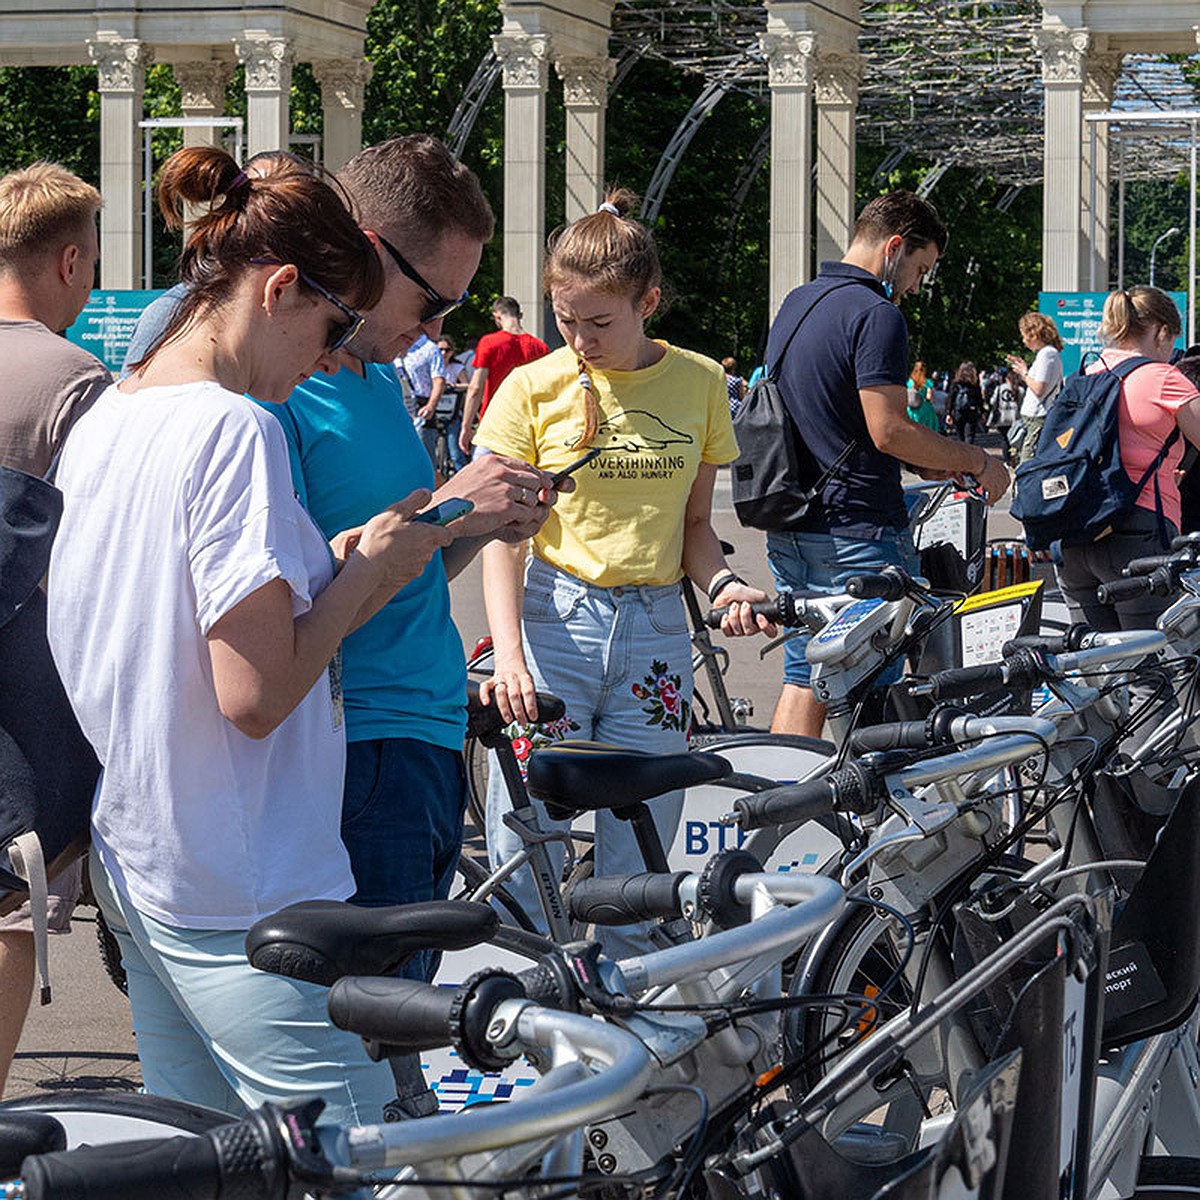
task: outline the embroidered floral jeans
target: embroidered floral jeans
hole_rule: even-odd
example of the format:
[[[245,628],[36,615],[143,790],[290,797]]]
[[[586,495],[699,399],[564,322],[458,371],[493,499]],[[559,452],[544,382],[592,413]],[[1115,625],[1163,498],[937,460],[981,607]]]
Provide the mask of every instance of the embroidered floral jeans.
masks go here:
[[[522,628],[526,660],[538,689],[558,696],[566,705],[566,719],[550,727],[509,727],[521,766],[537,745],[564,738],[593,740],[624,748],[666,753],[686,751],[692,694],[691,642],[679,586],[605,588],[589,585],[533,557],[526,572]],[[630,826],[604,811],[596,813],[596,874],[603,875],[646,870]],[[493,869],[521,848],[519,838],[502,822],[511,805],[498,769],[492,764],[487,801],[487,841]],[[618,958],[650,949],[643,925],[604,930],[600,936],[607,953]],[[682,807],[682,792],[675,791],[648,802],[665,846],[670,846]],[[505,885],[541,926],[541,911],[527,867]],[[533,801],[543,828],[566,829],[569,825],[550,821],[540,803]],[[560,844],[548,844],[553,858],[560,864],[564,856]]]

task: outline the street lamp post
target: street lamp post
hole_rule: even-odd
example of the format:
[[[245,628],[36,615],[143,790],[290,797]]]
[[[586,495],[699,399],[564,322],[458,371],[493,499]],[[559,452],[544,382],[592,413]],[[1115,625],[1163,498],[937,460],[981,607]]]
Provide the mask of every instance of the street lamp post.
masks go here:
[[[1160,244],[1171,237],[1177,235],[1182,231],[1177,227],[1171,227],[1156,239],[1152,247],[1150,259],[1149,282],[1150,286],[1155,286],[1155,260],[1157,251]]]

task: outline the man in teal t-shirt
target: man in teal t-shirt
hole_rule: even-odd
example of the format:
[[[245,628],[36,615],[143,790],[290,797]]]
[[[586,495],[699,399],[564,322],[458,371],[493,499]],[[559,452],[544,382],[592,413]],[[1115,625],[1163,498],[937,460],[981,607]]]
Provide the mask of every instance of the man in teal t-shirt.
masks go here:
[[[461,845],[464,805],[465,662],[459,635],[451,619],[448,580],[463,569],[486,540],[499,536],[522,541],[539,529],[553,501],[549,475],[516,460],[491,455],[468,465],[434,494],[436,502],[455,496],[472,500],[475,509],[453,525],[461,536],[342,645],[342,678],[348,745],[342,828],[357,886],[354,902],[378,906],[447,896]],[[355,526],[417,488],[434,486],[433,468],[409,416],[392,362],[423,333],[436,341],[445,315],[461,302],[493,230],[493,216],[474,175],[433,138],[412,134],[363,150],[337,174],[386,270],[384,296],[344,352],[337,375],[315,375],[294,391],[284,407],[272,406],[286,433],[299,497],[327,537]],[[402,1115],[423,1115],[437,1108],[415,1055],[397,1077]],[[427,954],[404,973],[426,979],[432,972],[433,956]]]

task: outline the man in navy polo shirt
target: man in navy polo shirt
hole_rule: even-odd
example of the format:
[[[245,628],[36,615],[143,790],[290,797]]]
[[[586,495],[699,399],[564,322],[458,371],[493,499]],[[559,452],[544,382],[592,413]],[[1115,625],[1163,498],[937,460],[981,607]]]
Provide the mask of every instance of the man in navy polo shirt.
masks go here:
[[[1006,467],[980,447],[947,438],[908,419],[906,382],[909,374],[907,325],[897,307],[906,295],[915,294],[944,251],[948,234],[935,209],[912,192],[898,191],[873,199],[858,217],[849,249],[841,262],[823,262],[817,279],[790,292],[769,333],[766,362],[781,361],[779,389],[800,435],[824,471],[852,444],[852,449],[801,522],[793,529],[767,534],[768,559],[779,591],[840,591],[849,576],[893,564],[916,572],[917,559],[909,532],[901,481],[901,463],[910,464],[928,479],[974,474],[994,504],[1010,485]],[[820,737],[826,713],[811,691],[805,635],[786,643],[784,682],[771,730]]]

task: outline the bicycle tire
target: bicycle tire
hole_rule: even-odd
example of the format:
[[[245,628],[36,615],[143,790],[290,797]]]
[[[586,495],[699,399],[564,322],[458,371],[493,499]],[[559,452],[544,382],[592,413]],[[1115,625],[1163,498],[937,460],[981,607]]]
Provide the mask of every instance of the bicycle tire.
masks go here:
[[[128,982],[119,945],[104,917],[102,910],[96,908],[96,936],[102,965],[107,976],[122,994],[128,995]]]
[[[899,961],[899,955],[886,937],[892,918],[869,905],[857,905],[832,933],[803,977],[797,974],[788,990],[790,996],[856,994],[870,997],[887,982]],[[839,1010],[796,1007],[786,1011],[780,1028],[785,1061],[802,1060],[806,1064],[790,1088],[796,1101],[818,1084],[837,1057],[862,1034],[901,1012],[911,1001],[911,990],[903,977],[897,981],[889,999],[864,1012],[841,1036],[835,1035],[836,1027],[845,1020]],[[830,1038],[833,1044],[823,1045]]]
[[[816,995],[864,995],[872,999],[893,975],[901,955],[888,934],[894,918],[867,903],[854,905],[824,941],[818,943],[805,970],[794,977],[788,989],[790,996]],[[887,999],[865,1010],[840,1033],[836,1030],[845,1018],[836,1008],[797,1007],[784,1012],[780,1038],[785,1061],[800,1061],[805,1064],[788,1088],[794,1100],[800,1098],[818,1084],[837,1056],[912,1003],[912,990],[903,975],[894,984]],[[938,1074],[922,1077],[915,1071],[876,1093],[872,1111],[898,1103],[906,1108],[907,1117],[888,1114],[885,1124],[905,1130],[910,1119],[914,1133],[921,1116],[918,1106],[917,1084],[924,1103],[936,1088],[954,1093],[951,1085]],[[1004,867],[1022,873],[1034,864],[1006,855],[997,872],[1005,875]]]
[[[594,846],[583,853],[574,863],[563,884],[563,895],[569,909],[569,901],[572,890],[580,883],[593,877],[595,873]],[[586,923],[575,921],[572,925],[572,936],[579,941],[587,938],[589,927]]]
[[[1154,1157],[1142,1157],[1137,1184],[1132,1195],[1149,1200],[1170,1200],[1200,1197],[1200,1157],[1168,1156]]]
[[[56,1117],[67,1131],[69,1147],[83,1141],[96,1144],[180,1135],[197,1135],[239,1119],[230,1114],[181,1101],[138,1093],[89,1091],[69,1091],[33,1094],[0,1103],[0,1111],[36,1111]]]
[[[492,892],[488,900],[495,902],[515,923],[518,927],[528,933],[538,934],[539,930],[521,904],[502,886],[498,886]],[[474,891],[486,881],[490,872],[476,860],[465,854],[460,854],[458,862],[458,871],[467,886],[467,892],[453,898],[458,899],[465,898],[466,894]]]
[[[478,833],[482,836],[486,836],[486,801],[489,772],[488,750],[477,738],[469,737],[464,742],[464,760],[466,772],[467,796],[466,800],[467,814]]]

